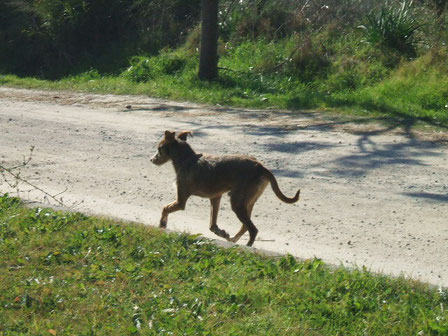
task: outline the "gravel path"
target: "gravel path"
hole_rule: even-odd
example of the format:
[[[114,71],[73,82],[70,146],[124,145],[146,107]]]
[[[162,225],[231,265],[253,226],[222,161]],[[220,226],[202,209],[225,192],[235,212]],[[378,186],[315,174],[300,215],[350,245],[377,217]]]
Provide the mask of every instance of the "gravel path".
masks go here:
[[[0,87],[0,161],[7,167],[19,162],[28,154],[30,146],[35,146],[33,160],[22,172],[23,176],[49,192],[57,193],[66,190],[62,195],[67,204],[84,200],[75,210],[157,225],[162,207],[174,199],[174,171],[170,163],[158,168],[148,162],[164,130],[192,130],[196,136],[189,141],[197,152],[220,154],[229,153],[243,153],[255,156],[274,172],[284,194],[292,196],[298,187],[302,189],[301,200],[295,205],[282,204],[268,187],[254,208],[253,219],[260,232],[254,247],[290,254],[304,258],[317,257],[334,264],[365,266],[369,269],[395,275],[401,274],[437,285],[448,286],[448,148],[440,142],[418,139],[410,134],[389,131],[379,125],[363,125],[329,118],[318,113],[301,113],[241,110],[173,102],[139,96],[122,96],[28,90]],[[168,228],[216,238],[208,231],[209,213],[209,200],[192,197],[187,204],[186,210],[170,215]],[[239,230],[240,225],[224,197],[217,224],[232,234]],[[28,199],[42,201],[42,194],[24,191],[21,196]],[[0,181],[0,191],[7,192],[8,186]],[[243,245],[248,240],[245,235],[240,241]],[[435,135],[421,134],[433,140]]]

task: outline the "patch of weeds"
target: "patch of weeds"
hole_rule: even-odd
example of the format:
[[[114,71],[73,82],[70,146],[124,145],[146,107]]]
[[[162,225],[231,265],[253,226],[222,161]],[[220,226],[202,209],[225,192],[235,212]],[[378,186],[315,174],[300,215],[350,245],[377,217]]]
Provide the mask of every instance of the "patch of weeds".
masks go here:
[[[416,57],[416,43],[418,42],[415,36],[416,32],[421,26],[414,11],[414,0],[404,0],[396,7],[391,1],[387,1],[378,11],[372,11],[366,18],[366,23],[360,26],[364,33],[364,41],[389,49],[395,50],[410,57]]]
[[[295,43],[296,43],[296,47],[288,63],[288,66],[285,71],[296,74],[303,82],[310,82],[326,76],[331,65],[331,61],[329,57],[329,51],[325,49],[327,45],[325,42],[317,40],[315,44],[311,37],[305,34],[304,36],[300,36]]]
[[[161,76],[172,76],[181,73],[186,68],[188,61],[184,54],[182,55],[174,53],[165,52],[156,57],[137,56],[130,59],[130,67],[122,73],[122,76],[136,82],[145,82]]]

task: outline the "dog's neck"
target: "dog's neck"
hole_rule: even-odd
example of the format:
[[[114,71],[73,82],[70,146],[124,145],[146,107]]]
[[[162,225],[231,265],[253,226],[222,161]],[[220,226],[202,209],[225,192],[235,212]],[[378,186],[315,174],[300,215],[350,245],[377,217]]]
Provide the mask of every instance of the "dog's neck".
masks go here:
[[[177,143],[173,148],[173,152],[171,155],[172,162],[177,175],[188,165],[197,161],[203,154],[198,154],[192,149],[188,143],[182,141]]]

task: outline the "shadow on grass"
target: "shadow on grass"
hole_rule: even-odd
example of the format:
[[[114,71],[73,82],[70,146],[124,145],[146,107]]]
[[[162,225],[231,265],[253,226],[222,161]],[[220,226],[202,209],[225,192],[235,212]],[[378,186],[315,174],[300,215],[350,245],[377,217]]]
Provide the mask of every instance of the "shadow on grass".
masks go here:
[[[435,128],[448,129],[448,114],[439,120],[429,115],[414,115],[415,111],[406,112],[406,108],[400,109],[390,105],[385,101],[376,101],[370,97],[359,99],[350,96],[344,97],[336,97],[330,94],[326,95],[318,92],[307,91],[302,94],[298,95],[287,100],[286,105],[289,110],[312,108],[316,108],[323,103],[330,108],[341,108],[356,109],[366,111],[363,113],[373,115],[373,117],[366,118],[354,116],[352,122],[356,122],[363,123],[364,119],[366,122],[377,121],[383,123],[391,127],[386,131],[402,127],[406,134],[412,135],[412,129],[419,124],[426,124]]]
[[[384,102],[376,102],[371,98],[359,102],[347,98],[345,99],[329,99],[329,103],[333,106],[338,107],[358,108],[378,115],[378,120],[389,125],[391,129],[402,128],[407,135],[412,136],[412,131],[415,126],[423,123],[431,126],[435,128],[448,129],[448,114],[442,120],[438,120],[434,117],[422,115],[414,115],[404,109],[398,109]]]

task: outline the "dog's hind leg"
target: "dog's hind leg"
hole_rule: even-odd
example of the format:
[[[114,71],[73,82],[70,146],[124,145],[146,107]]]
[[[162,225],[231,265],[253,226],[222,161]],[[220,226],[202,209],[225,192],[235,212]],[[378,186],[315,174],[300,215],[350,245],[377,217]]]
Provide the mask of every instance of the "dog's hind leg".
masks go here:
[[[268,182],[264,180],[260,183],[258,183],[246,189],[246,199],[242,199],[238,200],[236,196],[231,198],[232,208],[240,220],[243,224],[239,232],[232,237],[227,240],[235,243],[242,237],[247,230],[249,230],[250,238],[247,244],[248,246],[252,246],[256,235],[258,231],[255,226],[251,220],[251,216],[254,205],[265,189]],[[238,193],[234,193],[233,195],[238,195]],[[237,204],[241,204],[240,206]]]
[[[210,223],[210,230],[217,235],[223,238],[227,239],[229,238],[229,234],[224,230],[220,229],[217,225],[217,218],[220,204],[221,196],[218,197],[210,199],[211,204]]]
[[[235,243],[246,233],[247,229],[245,225],[243,223],[240,230],[238,233],[236,233],[233,237],[226,239],[229,241]],[[248,206],[248,215],[250,218],[254,203],[253,205]]]
[[[249,232],[250,237],[247,246],[252,246],[255,240],[258,230],[253,223],[250,218],[248,214],[247,210],[245,206],[240,204],[232,204],[232,209],[236,214],[238,218],[243,224],[246,230],[250,231]],[[243,234],[245,232],[241,233],[242,229],[239,233]]]
[[[258,230],[253,223],[250,218],[249,209],[248,205],[244,200],[240,200],[232,194],[231,199],[231,203],[232,209],[235,213],[240,221],[242,222],[243,226],[241,230],[234,236],[232,240],[237,241],[244,233],[248,229],[250,237],[247,246],[252,246],[255,240]]]
[[[236,243],[244,234],[247,230],[246,226],[243,224],[241,227],[240,231],[232,237],[228,238],[227,240],[230,242]]]

